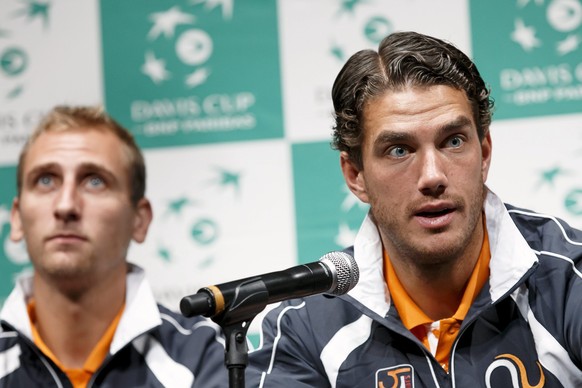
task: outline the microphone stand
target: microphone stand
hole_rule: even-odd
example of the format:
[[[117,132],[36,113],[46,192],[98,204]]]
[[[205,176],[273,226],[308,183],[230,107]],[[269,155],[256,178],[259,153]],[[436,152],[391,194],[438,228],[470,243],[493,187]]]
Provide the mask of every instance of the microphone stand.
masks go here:
[[[222,326],[226,337],[225,362],[229,376],[229,388],[245,388],[245,370],[248,363],[248,348],[246,342],[246,334],[248,326],[243,322],[230,325]]]
[[[228,370],[229,376],[229,388],[245,388],[245,370],[248,363],[248,348],[246,340],[246,335],[252,319],[266,307],[269,295],[266,287],[260,277],[252,278],[241,284],[241,287],[237,291],[234,298],[222,313],[211,319],[222,328],[226,336],[225,351],[225,364]]]

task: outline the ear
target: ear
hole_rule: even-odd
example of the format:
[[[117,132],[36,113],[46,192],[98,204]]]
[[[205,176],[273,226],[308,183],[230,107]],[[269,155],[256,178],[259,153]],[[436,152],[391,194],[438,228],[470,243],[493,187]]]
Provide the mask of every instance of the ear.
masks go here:
[[[134,221],[132,237],[134,241],[138,243],[142,243],[145,239],[147,235],[148,229],[153,217],[153,211],[150,202],[145,198],[141,198],[137,204],[136,208],[136,212]]]
[[[343,151],[340,154],[340,163],[343,175],[346,183],[348,187],[355,196],[359,198],[362,202],[369,203],[368,195],[366,190],[365,179],[363,173],[354,163],[348,156],[347,152]]]
[[[481,144],[482,156],[482,167],[483,183],[485,183],[487,179],[489,169],[491,161],[492,153],[492,144],[490,130],[487,130],[487,134],[483,139]]]
[[[10,239],[15,242],[19,242],[23,239],[24,235],[22,228],[22,219],[21,221],[19,198],[15,197],[13,200],[11,211],[11,216],[10,223],[11,227],[10,232]]]

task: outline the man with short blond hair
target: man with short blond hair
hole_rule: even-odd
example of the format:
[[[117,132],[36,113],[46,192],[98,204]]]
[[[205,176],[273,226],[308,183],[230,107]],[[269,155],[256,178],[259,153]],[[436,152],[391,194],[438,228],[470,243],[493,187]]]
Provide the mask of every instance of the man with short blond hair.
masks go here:
[[[130,241],[144,242],[153,216],[152,207],[145,196],[146,174],[144,159],[131,134],[98,107],[74,107],[60,106],[50,111],[23,148],[17,170],[17,196],[13,201],[10,236],[13,241],[25,241],[34,272],[20,279],[1,310],[0,355],[0,387],[70,386],[77,387],[99,386],[120,387],[225,387],[227,374],[223,367],[224,343],[218,326],[202,318],[187,319],[156,303],[143,270],[126,261]]]

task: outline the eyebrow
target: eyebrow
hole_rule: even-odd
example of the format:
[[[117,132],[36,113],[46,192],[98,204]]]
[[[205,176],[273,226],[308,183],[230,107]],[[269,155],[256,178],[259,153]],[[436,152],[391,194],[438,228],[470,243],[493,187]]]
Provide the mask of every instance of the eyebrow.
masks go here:
[[[83,163],[76,167],[76,171],[82,173],[91,172],[96,172],[105,175],[108,179],[112,179],[116,180],[115,175],[108,169],[104,166],[100,164],[89,162]],[[26,177],[35,177],[44,172],[57,170],[58,171],[62,170],[61,166],[58,163],[50,162],[35,166],[31,170],[26,173]]]
[[[38,165],[32,168],[28,171],[24,171],[24,177],[26,178],[32,176],[36,176],[42,172],[45,172],[51,170],[61,170],[60,166],[56,163],[46,163]]]
[[[374,146],[386,143],[411,142],[414,136],[407,132],[401,132],[388,130],[381,133],[374,141]],[[439,137],[459,130],[462,128],[473,125],[471,119],[466,116],[461,115],[439,127],[438,127],[436,132]]]
[[[440,127],[438,130],[438,134],[445,134],[451,132],[453,132],[465,127],[470,127],[472,124],[472,120],[466,116],[462,115],[457,117],[453,120]]]

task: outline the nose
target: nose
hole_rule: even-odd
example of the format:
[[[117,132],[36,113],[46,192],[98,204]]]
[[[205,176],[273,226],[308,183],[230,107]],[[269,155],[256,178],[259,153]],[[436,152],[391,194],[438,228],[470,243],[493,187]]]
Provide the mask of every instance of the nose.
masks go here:
[[[420,164],[420,171],[418,179],[418,190],[422,192],[423,194],[433,196],[442,194],[448,186],[448,180],[445,168],[445,162],[442,155],[439,154],[438,150],[431,150],[420,154],[419,162]]]
[[[54,214],[57,219],[66,222],[75,221],[79,219],[80,211],[80,199],[74,184],[69,182],[70,183],[64,183],[60,188],[54,209]]]

